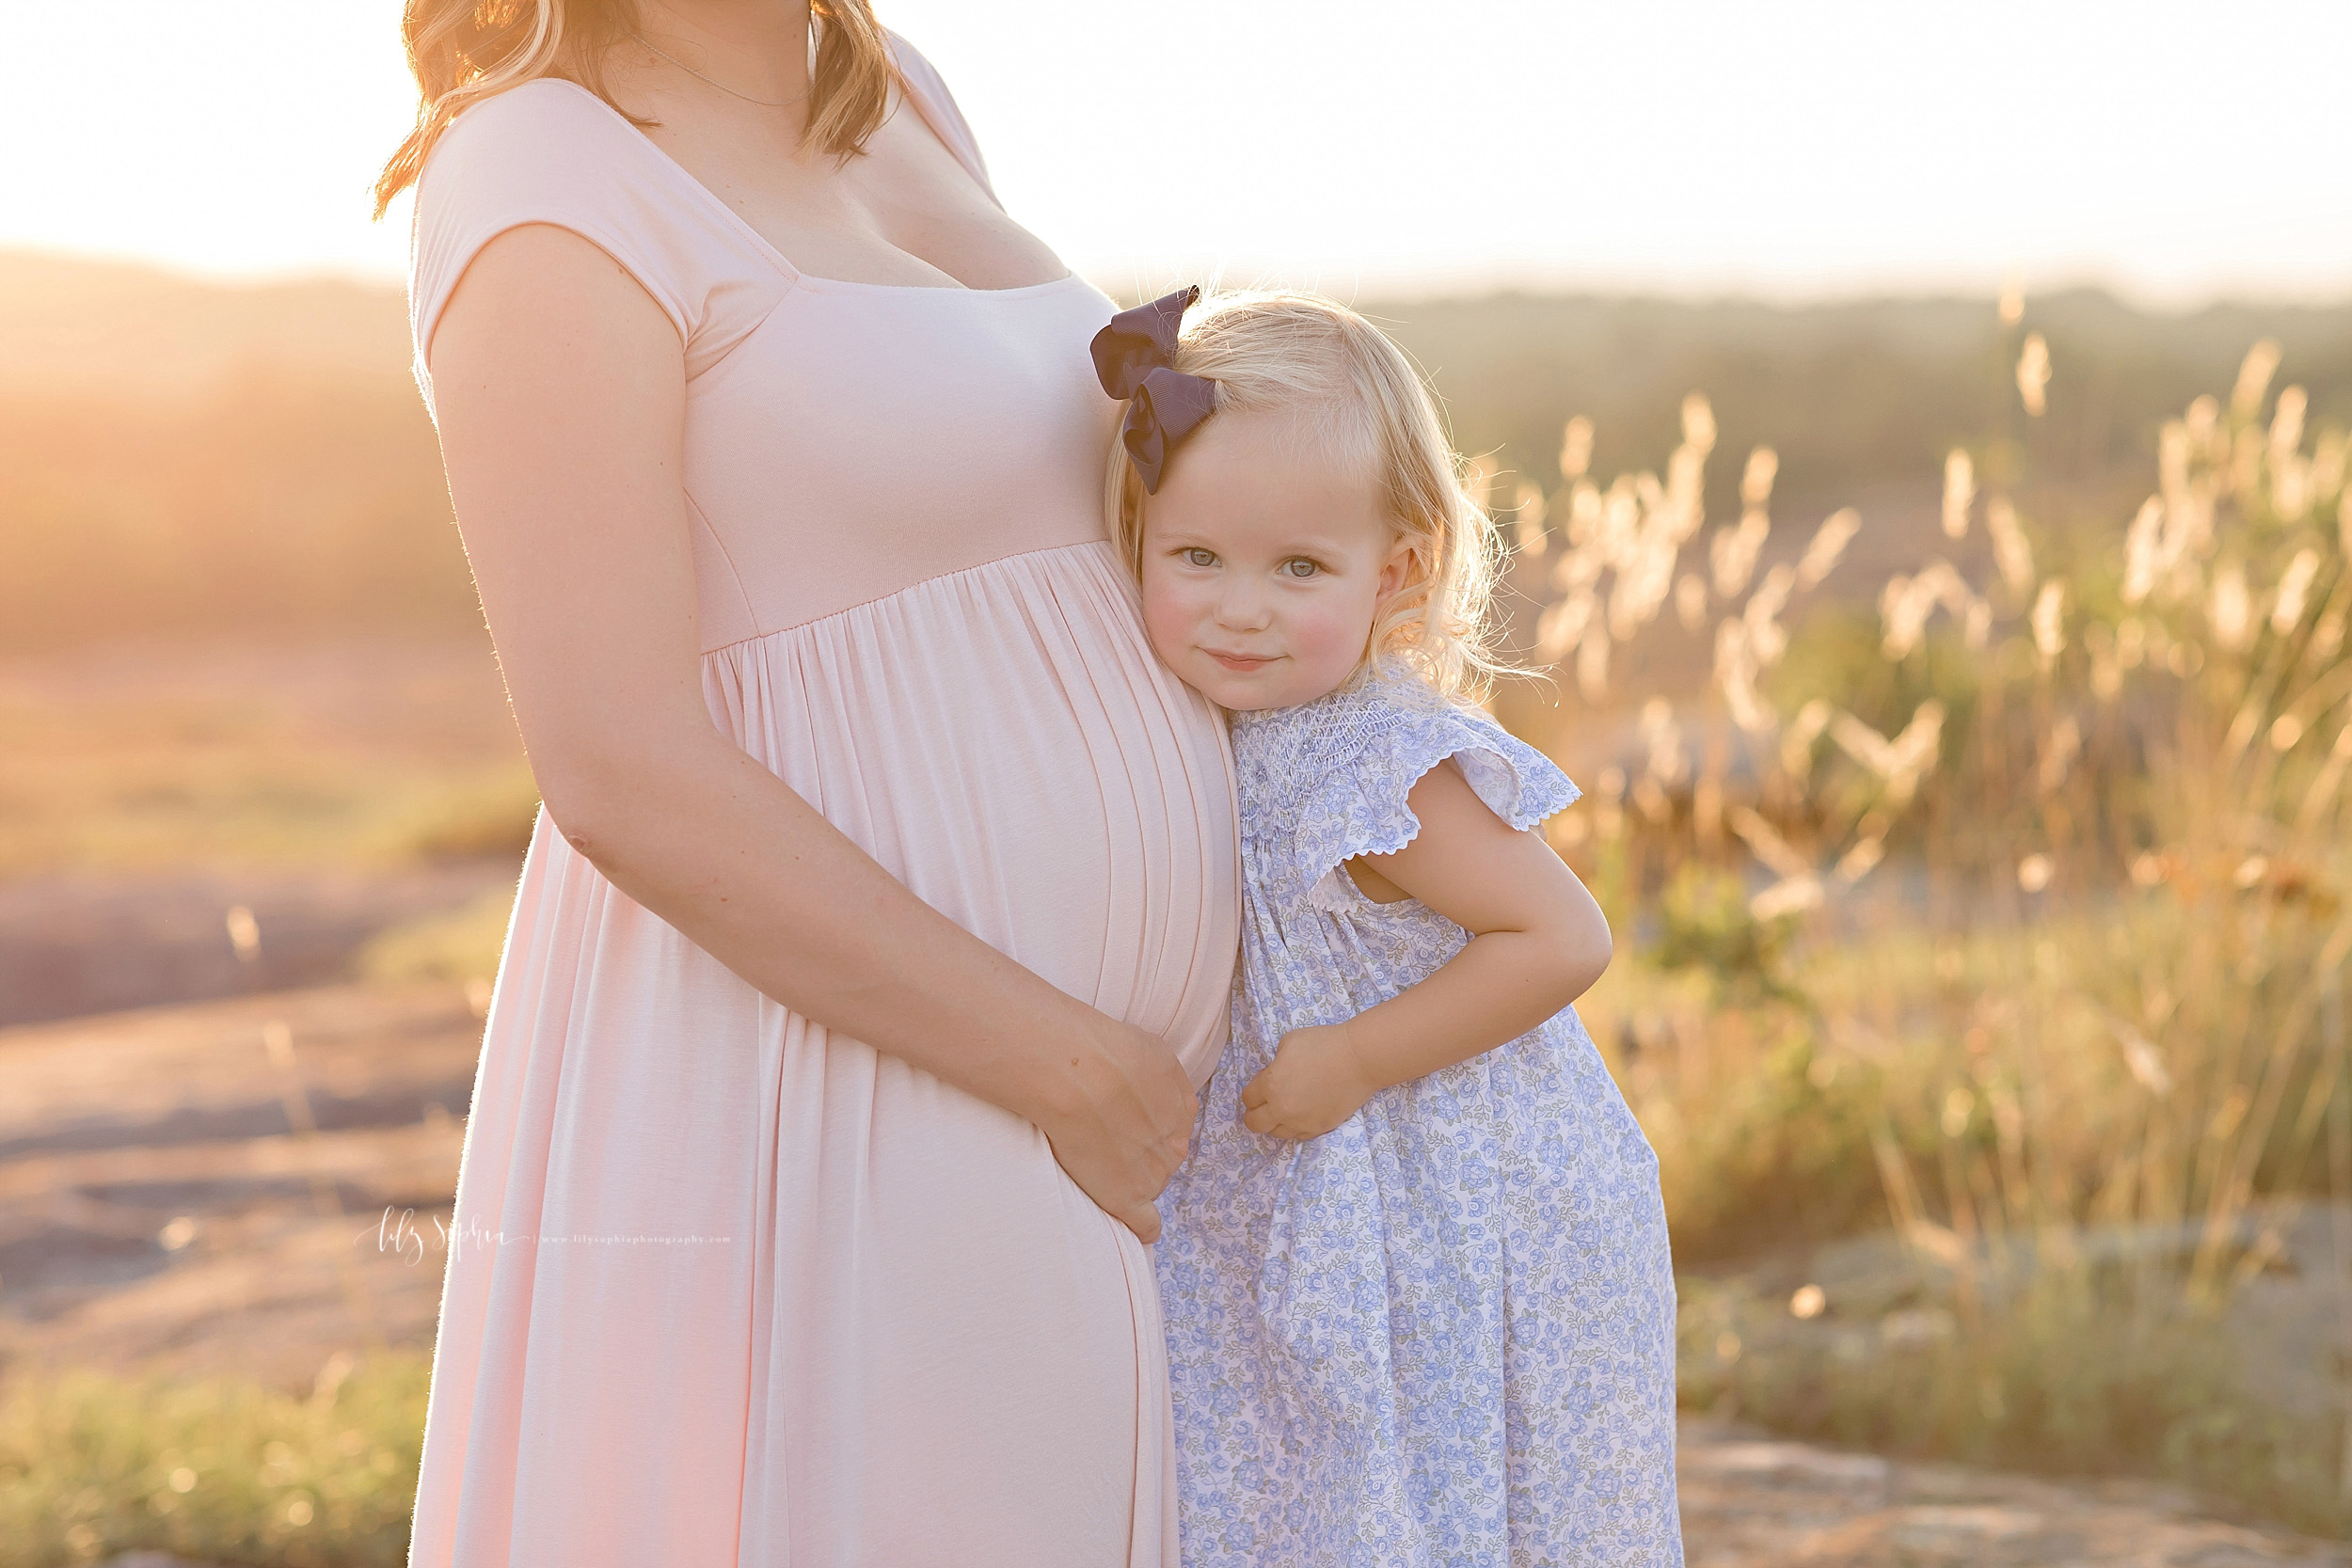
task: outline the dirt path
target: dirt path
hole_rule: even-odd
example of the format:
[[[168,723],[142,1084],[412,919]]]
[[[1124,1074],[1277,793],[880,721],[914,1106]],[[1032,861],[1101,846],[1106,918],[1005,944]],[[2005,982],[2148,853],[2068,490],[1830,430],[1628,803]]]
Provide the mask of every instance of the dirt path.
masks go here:
[[[306,1386],[327,1356],[376,1344],[421,1350],[430,1343],[444,1256],[434,1221],[447,1219],[481,1024],[457,987],[329,988],[0,1030],[0,1368],[72,1366],[236,1375]],[[2066,1483],[1835,1452],[1693,1418],[1684,1422],[1680,1477],[1692,1568],[2067,1568],[2094,1564],[2229,1568],[2284,1563],[2352,1566],[2345,1549],[2217,1521],[2178,1491],[2138,1482]],[[167,1560],[144,1555],[138,1568],[170,1568]]]

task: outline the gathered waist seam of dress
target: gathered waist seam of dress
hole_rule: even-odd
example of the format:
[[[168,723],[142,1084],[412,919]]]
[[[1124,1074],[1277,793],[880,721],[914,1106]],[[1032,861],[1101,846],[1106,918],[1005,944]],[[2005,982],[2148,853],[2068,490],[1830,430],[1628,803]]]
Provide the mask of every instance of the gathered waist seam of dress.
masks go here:
[[[1095,538],[1024,550],[920,579],[862,600],[787,626],[757,631],[718,645],[702,649],[700,657],[708,659],[752,643],[803,631],[863,610],[915,590],[984,572],[1014,562],[1064,552],[1110,548],[1110,541]]]

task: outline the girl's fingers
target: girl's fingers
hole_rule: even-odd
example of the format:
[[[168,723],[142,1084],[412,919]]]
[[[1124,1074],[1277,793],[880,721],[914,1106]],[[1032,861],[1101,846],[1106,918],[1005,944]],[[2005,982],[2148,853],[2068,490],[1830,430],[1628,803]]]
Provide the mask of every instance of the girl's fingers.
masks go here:
[[[1301,1135],[1295,1123],[1275,1108],[1268,1105],[1254,1114],[1259,1124],[1251,1128],[1264,1135],[1296,1142]]]
[[[1268,1081],[1272,1069],[1268,1068],[1252,1079],[1244,1088],[1240,1099],[1245,1111],[1241,1118],[1243,1125],[1253,1132],[1292,1141],[1304,1141],[1321,1135],[1321,1130],[1309,1130],[1287,1117],[1284,1108],[1276,1104],[1274,1088]]]
[[[1243,1119],[1244,1125],[1251,1131],[1266,1135],[1280,1136],[1285,1135],[1281,1130],[1287,1125],[1282,1110],[1272,1102],[1269,1097],[1247,1113]]]

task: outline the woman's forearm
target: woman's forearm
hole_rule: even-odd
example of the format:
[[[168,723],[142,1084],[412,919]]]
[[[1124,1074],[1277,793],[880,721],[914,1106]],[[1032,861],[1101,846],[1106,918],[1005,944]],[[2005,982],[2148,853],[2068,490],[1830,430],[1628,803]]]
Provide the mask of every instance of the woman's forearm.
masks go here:
[[[1098,1015],[924,903],[777,777],[713,729],[688,721],[672,736],[643,736],[566,780],[548,779],[549,815],[558,830],[612,881],[758,990],[809,1018],[1033,1121],[1044,1121],[1069,1085],[1052,1043],[1088,1026]]]

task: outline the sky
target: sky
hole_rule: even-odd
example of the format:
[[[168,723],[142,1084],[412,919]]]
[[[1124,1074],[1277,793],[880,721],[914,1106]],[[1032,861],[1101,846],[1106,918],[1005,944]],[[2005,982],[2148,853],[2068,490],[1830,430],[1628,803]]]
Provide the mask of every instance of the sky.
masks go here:
[[[876,0],[878,13],[940,67],[977,130],[1008,208],[1082,273],[1121,291],[1200,276],[1356,292],[1476,292],[1502,286],[1799,298],[2103,283],[2149,303],[2189,304],[2214,296],[2352,298],[2352,161],[2339,114],[2352,60],[2352,8],[2338,0],[1187,0],[1180,6],[1113,0]],[[0,85],[0,245],[135,258],[215,277],[337,274],[397,280],[406,266],[407,205],[371,224],[367,187],[412,118],[415,93],[398,45],[399,0],[115,0],[18,8]]]

